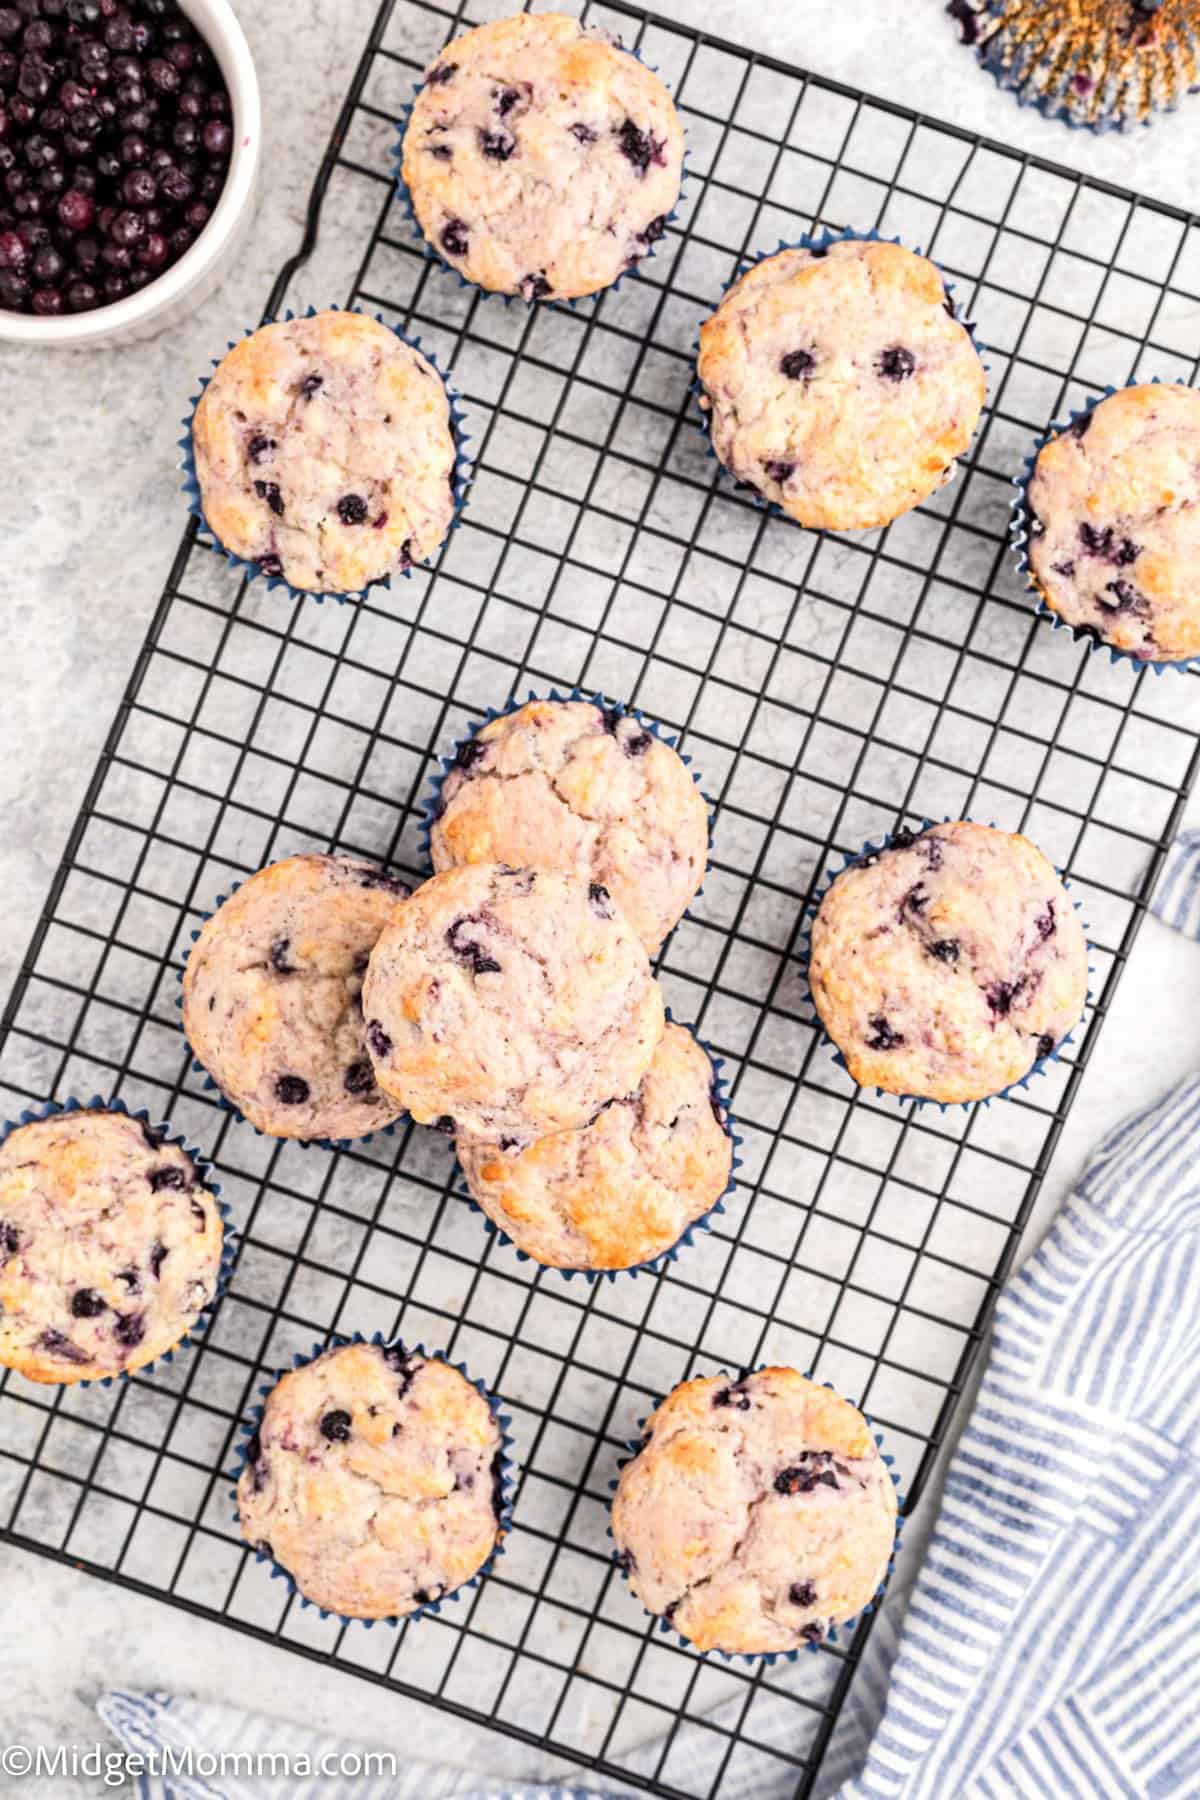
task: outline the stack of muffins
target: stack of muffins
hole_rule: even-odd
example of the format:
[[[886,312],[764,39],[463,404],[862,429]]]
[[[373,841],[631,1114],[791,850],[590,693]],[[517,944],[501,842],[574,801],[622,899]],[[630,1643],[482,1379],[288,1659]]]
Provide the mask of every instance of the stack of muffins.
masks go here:
[[[612,1274],[657,1263],[718,1203],[731,1178],[734,1143],[709,1054],[686,1027],[668,1021],[650,963],[698,890],[707,863],[708,815],[701,793],[673,746],[620,706],[552,698],[510,708],[448,755],[430,812],[431,878],[414,891],[375,864],[335,855],[297,855],[252,875],[202,925],[183,972],[182,1024],[197,1060],[239,1115],[270,1137],[344,1143],[410,1118],[452,1137],[470,1196],[521,1253],[552,1269]],[[700,332],[697,386],[714,453],[737,481],[805,526],[839,530],[884,527],[949,481],[977,426],[986,390],[978,353],[933,263],[895,244],[849,235],[768,255],[734,283]],[[895,1484],[860,1412],[791,1369],[683,1382],[654,1413],[619,1482],[611,1520],[619,1565],[643,1602],[700,1649],[773,1656],[816,1643],[877,1593],[895,1541]],[[652,251],[680,194],[683,132],[666,89],[638,60],[570,18],[525,14],[468,32],[431,65],[404,129],[402,183],[430,249],[471,283],[533,303],[600,293]],[[825,890],[813,925],[809,977],[816,1009],[853,1080],[920,1100],[968,1103],[1003,1091],[1056,1051],[1086,1002],[1087,947],[1074,907],[1044,856],[1023,838],[960,820],[868,847]],[[188,440],[196,511],[232,559],[299,594],[353,595],[437,553],[462,498],[451,398],[422,351],[376,320],[333,310],[262,327],[226,355],[196,405]],[[508,1453],[497,1403],[437,1353],[358,1341],[325,1350],[280,1379],[251,1423],[237,1489],[242,1533],[315,1603],[354,1618],[411,1617],[480,1575],[507,1529]],[[127,1376],[183,1340],[218,1293],[227,1245],[206,1164],[116,1107],[98,1103],[11,1127],[0,1147],[0,1361],[37,1381]],[[1200,401],[1184,388],[1133,388],[1106,401],[1042,447],[1029,478],[1019,542],[1051,615],[1142,666],[1200,654],[1200,601],[1190,580]]]

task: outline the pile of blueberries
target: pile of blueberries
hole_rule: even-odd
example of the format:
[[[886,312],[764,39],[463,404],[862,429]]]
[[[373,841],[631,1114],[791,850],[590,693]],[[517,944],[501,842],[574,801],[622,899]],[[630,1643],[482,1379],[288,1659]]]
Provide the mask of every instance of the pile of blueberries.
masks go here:
[[[49,316],[104,306],[144,287],[185,252],[207,223],[226,180],[233,139],[230,97],[213,54],[173,0],[0,0],[0,308]]]

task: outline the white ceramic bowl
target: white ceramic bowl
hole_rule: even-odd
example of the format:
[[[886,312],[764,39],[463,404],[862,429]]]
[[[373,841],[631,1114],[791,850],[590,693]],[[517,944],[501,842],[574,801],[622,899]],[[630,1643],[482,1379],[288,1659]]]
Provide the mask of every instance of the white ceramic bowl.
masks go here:
[[[49,347],[77,348],[113,344],[150,336],[199,303],[219,282],[232,260],[251,214],[261,146],[261,110],[257,78],[247,42],[229,0],[181,0],[181,6],[216,57],[230,95],[234,138],[227,179],[212,216],[193,245],[177,261],[137,293],[89,312],[45,317],[0,309],[0,342]]]

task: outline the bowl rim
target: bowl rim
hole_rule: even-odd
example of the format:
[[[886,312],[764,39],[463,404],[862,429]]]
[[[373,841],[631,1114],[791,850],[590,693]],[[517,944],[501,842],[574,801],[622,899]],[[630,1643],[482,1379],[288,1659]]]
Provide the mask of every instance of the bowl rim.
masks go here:
[[[215,56],[230,94],[234,141],[227,178],[212,216],[185,255],[136,293],[87,312],[46,317],[0,309],[0,342],[32,346],[76,346],[125,334],[131,328],[144,327],[155,315],[176,303],[193,284],[200,282],[221,254],[252,199],[261,143],[261,100],[256,70],[246,37],[229,0],[180,0],[181,9],[189,16]]]

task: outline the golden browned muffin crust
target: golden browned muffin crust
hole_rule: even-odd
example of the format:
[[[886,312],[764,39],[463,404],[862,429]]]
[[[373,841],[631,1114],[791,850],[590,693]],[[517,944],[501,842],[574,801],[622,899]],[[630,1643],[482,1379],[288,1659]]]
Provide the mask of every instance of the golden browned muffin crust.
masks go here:
[[[804,525],[839,530],[879,527],[914,507],[950,478],[975,429],[985,396],[984,371],[968,330],[954,318],[940,274],[930,261],[896,244],[852,239],[818,250],[784,249],[758,263],[736,283],[701,327],[698,370],[715,453],[727,469]]]

